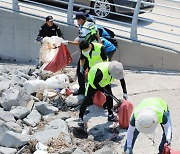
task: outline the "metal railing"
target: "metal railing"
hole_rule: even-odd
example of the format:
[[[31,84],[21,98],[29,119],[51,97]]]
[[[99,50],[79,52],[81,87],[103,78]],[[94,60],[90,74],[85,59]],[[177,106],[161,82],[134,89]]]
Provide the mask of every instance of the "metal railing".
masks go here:
[[[116,32],[116,36],[126,39],[139,42],[173,51],[180,53],[180,16],[179,18],[180,10],[180,0],[170,0],[166,1],[166,0],[159,1],[169,3],[169,5],[160,3],[156,0],[155,3],[148,2],[141,0],[136,0],[136,4],[135,8],[133,7],[129,7],[115,4],[111,4],[114,7],[119,8],[117,7],[132,10],[133,16],[127,14],[116,12],[109,12],[117,18],[103,18],[94,16],[97,20],[98,24],[110,28]],[[73,10],[73,6],[80,7],[85,7],[81,5],[74,4],[74,0],[69,0],[69,3],[62,0],[58,1],[67,5],[68,3],[68,9],[61,8],[27,0],[23,0],[34,5],[40,6],[36,9],[34,6],[26,5],[22,3],[18,4],[18,0],[14,0],[7,2],[7,0],[1,0],[0,2],[8,3],[12,3],[12,11],[23,13],[43,18],[45,17],[43,16],[24,11],[20,8],[25,8],[43,12],[44,13],[48,13],[54,15],[65,17],[67,22],[63,21],[58,21],[64,23],[71,25],[74,25],[73,16],[74,12]],[[143,4],[154,5],[153,11],[150,12],[145,10],[142,10],[141,7]],[[66,13],[63,15],[60,13],[53,12],[46,9],[42,10],[41,7],[48,7],[54,10],[63,11]],[[86,8],[93,10],[92,6],[86,6]],[[135,0],[127,0],[130,2],[135,2]],[[124,20],[119,20],[119,16],[120,18],[125,18]],[[102,1],[101,3],[106,4],[110,4]],[[174,6],[170,5],[171,3],[175,3]],[[90,0],[95,2],[97,0]],[[6,8],[1,6],[0,6],[2,8]]]

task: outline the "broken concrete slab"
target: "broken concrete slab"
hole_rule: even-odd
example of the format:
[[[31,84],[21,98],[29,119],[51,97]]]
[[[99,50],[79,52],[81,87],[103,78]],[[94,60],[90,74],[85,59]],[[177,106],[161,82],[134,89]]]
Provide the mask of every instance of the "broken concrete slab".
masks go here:
[[[5,147],[14,148],[21,147],[26,144],[27,144],[30,139],[30,136],[28,135],[23,134],[19,133],[15,133],[12,131],[7,131],[0,140],[0,145]]]
[[[10,112],[11,113],[13,114],[16,119],[25,119],[23,118],[28,117],[26,116],[30,114],[30,110],[24,107],[20,106],[13,106]]]
[[[29,126],[35,127],[40,121],[41,119],[41,114],[36,110],[32,110],[30,114],[24,119],[23,118],[24,123],[28,125]]]

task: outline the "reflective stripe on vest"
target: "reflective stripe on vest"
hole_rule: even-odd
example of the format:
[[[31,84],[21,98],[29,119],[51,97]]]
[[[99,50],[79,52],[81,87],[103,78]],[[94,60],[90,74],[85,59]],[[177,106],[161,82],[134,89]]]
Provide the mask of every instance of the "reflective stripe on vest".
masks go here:
[[[145,99],[135,108],[133,113],[134,113],[135,120],[137,116],[141,109],[146,108],[148,108],[152,110],[157,114],[159,124],[160,123],[162,123],[163,115],[166,110],[167,112],[167,105],[165,101],[159,98],[147,98]]]
[[[83,54],[83,50],[82,53],[85,57],[87,57],[89,63],[89,67],[92,68],[92,66],[93,66],[98,63],[103,62],[103,58],[102,60],[100,53],[101,55],[101,50],[102,44],[96,43],[92,43],[94,47],[94,50],[92,50],[92,54],[90,58],[90,55],[86,56],[88,55]]]
[[[90,39],[95,36],[97,33],[97,31],[94,23],[92,22],[90,22],[86,21],[82,27],[83,28],[85,28],[89,30],[90,32],[90,34],[89,32],[85,38],[85,40],[89,41],[87,42],[91,41],[89,42],[93,41]]]
[[[103,87],[104,87],[109,84],[115,79],[113,78],[111,78],[113,77],[109,74],[108,69],[110,62],[102,62],[97,64],[91,68],[88,74],[88,82],[95,90],[96,88],[94,84],[93,84],[97,70],[98,69],[100,69],[103,75],[103,77],[101,81],[99,83],[100,86]]]

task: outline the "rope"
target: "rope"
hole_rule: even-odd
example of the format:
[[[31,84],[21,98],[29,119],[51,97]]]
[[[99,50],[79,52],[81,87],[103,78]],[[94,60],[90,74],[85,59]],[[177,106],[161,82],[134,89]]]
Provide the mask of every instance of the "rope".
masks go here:
[[[154,140],[155,136],[155,133],[153,133],[153,138],[152,138],[148,136],[146,135],[148,134],[145,134],[147,138],[153,142],[153,146],[156,146],[156,144]]]

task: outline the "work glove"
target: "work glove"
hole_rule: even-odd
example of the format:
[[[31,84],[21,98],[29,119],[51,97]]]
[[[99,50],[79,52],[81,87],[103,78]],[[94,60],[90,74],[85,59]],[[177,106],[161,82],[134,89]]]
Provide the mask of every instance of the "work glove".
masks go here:
[[[128,98],[128,97],[127,93],[123,93],[123,97],[126,101]]]
[[[62,43],[65,45],[69,44],[68,43],[68,40],[64,40]]]
[[[83,74],[84,74],[84,70],[83,66],[80,66],[80,73]]]
[[[125,154],[133,154],[132,148],[128,147],[125,152]]]
[[[171,144],[171,140],[169,139],[167,139],[166,142],[169,147]]]

